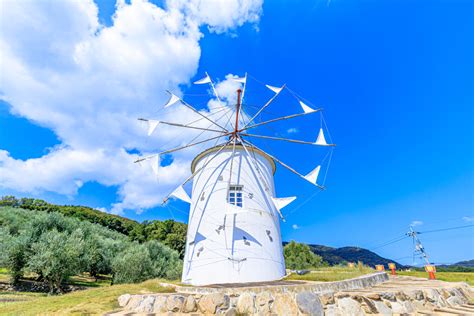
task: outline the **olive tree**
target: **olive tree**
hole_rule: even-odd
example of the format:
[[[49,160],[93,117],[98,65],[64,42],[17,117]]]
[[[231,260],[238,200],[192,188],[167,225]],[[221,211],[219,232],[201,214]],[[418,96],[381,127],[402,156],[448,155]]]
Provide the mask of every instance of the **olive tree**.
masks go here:
[[[284,247],[284,255],[286,267],[290,269],[307,269],[313,267],[319,267],[322,263],[322,257],[317,255],[313,253],[308,245],[301,243],[297,243],[294,241],[292,241]]]

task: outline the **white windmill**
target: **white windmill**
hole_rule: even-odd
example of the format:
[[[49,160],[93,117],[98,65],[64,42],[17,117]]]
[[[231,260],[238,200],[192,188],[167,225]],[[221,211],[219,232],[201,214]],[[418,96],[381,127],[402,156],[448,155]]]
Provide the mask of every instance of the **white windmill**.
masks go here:
[[[184,124],[146,119],[139,119],[147,122],[149,136],[161,124],[212,132],[212,137],[142,158],[136,161],[152,160],[156,172],[160,155],[174,152],[213,140],[224,141],[201,152],[194,159],[191,166],[191,174],[186,180],[164,199],[164,204],[171,196],[190,203],[187,237],[182,278],[182,282],[195,285],[254,282],[278,280],[285,276],[285,267],[280,230],[281,209],[293,201],[296,197],[279,198],[275,196],[274,175],[277,163],[321,189],[325,187],[317,181],[322,165],[318,165],[306,175],[300,173],[274,156],[266,152],[252,143],[249,139],[256,138],[328,147],[335,146],[326,142],[322,125],[316,140],[312,142],[250,133],[255,128],[275,122],[313,114],[322,110],[310,107],[285,86],[277,87],[266,85],[274,94],[253,116],[244,113],[242,107],[246,105],[243,101],[248,78],[247,74],[242,78],[232,78],[243,86],[237,90],[237,101],[235,105],[227,106],[225,110],[233,115],[225,125],[198,111],[181,98],[170,92],[171,98],[164,107],[168,107],[179,102],[210,123],[209,127],[200,127],[193,122]],[[256,123],[255,119],[270,105],[285,88],[297,99],[302,112]],[[206,76],[194,84],[209,84],[216,99],[220,100],[210,76],[206,72]],[[187,193],[184,186],[192,180],[193,184],[191,198]]]

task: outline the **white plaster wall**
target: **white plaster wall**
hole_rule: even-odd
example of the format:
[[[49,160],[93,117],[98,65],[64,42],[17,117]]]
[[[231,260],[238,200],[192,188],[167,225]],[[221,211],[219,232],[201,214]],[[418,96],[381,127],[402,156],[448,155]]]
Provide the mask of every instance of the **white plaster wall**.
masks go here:
[[[232,176],[230,174],[230,159],[232,152],[232,145],[222,151],[194,178],[191,204],[188,225],[187,241],[182,279],[183,282],[195,285],[268,281],[279,279],[285,275],[285,271],[278,213],[275,209],[270,197],[275,195],[272,164],[256,151],[249,158],[241,146],[237,146],[233,159]],[[229,177],[232,184],[243,185],[243,208],[226,206]],[[199,170],[216,152],[211,152],[201,158],[196,164],[195,169]],[[260,170],[260,174],[255,170],[254,158]],[[238,210],[237,214],[228,214],[233,210]],[[244,235],[248,241],[243,240]],[[249,194],[254,194],[251,199]]]

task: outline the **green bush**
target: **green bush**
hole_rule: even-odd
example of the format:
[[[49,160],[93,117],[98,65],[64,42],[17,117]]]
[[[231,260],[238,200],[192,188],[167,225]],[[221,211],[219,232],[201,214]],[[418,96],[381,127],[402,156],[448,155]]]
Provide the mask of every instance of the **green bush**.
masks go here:
[[[322,266],[323,262],[322,257],[319,256],[313,253],[308,245],[301,243],[297,243],[294,241],[292,241],[284,247],[284,254],[286,267],[293,270],[298,269],[305,269]]]
[[[49,285],[51,293],[56,289],[60,291],[62,290],[61,284],[69,277],[81,272],[81,261],[83,260],[84,248],[84,236],[82,231],[78,229],[71,234],[64,232],[58,232],[55,228],[42,234],[36,242],[31,245],[31,249],[32,255],[29,257],[27,267],[32,271],[38,272]]]
[[[0,207],[0,266],[7,267],[14,282],[18,281],[26,273],[35,273],[39,279],[48,283],[51,291],[62,290],[62,285],[70,276],[84,272],[88,272],[92,276],[96,277],[100,274],[113,274],[115,283],[138,282],[155,277],[176,279],[180,276],[182,264],[177,252],[155,240],[143,243],[133,242],[126,236],[96,224],[74,218],[70,218],[55,212],[47,213],[8,207]]]

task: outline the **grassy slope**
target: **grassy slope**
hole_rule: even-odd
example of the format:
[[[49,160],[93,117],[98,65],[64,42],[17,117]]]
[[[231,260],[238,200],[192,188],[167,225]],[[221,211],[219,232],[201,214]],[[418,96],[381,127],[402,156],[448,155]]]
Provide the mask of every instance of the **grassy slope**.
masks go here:
[[[160,286],[158,280],[149,280],[139,284],[126,284],[102,287],[84,290],[57,296],[47,296],[46,294],[30,293],[22,293],[0,292],[0,315],[86,315],[99,315],[119,308],[117,298],[121,295],[127,293],[132,294],[173,292],[172,288]],[[5,302],[5,299],[12,299],[25,300],[18,302]]]
[[[455,282],[465,282],[474,287],[474,272],[437,272],[435,275],[437,279],[444,281]],[[418,277],[423,278],[428,278],[428,273],[423,271],[397,271],[397,275],[402,275]]]
[[[357,268],[352,269],[344,267],[324,267],[313,270],[309,273],[302,275],[292,274],[285,279],[290,280],[294,280],[317,281],[325,282],[338,281],[358,277],[367,274],[375,272],[373,269],[365,267],[360,270]]]

